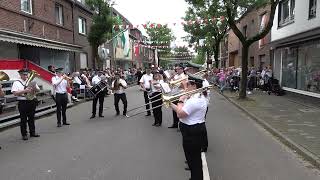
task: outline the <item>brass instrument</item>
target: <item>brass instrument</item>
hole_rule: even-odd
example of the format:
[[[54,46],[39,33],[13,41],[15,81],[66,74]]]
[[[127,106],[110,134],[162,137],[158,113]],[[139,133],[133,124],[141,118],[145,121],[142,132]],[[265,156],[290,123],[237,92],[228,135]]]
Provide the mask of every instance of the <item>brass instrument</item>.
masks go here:
[[[149,111],[158,108],[162,106],[169,107],[172,102],[179,100],[180,97],[185,95],[189,96],[197,93],[201,93],[208,90],[213,88],[213,85],[209,85],[211,86],[199,88],[194,90],[190,91],[183,92],[175,95],[168,95],[162,94],[162,98],[163,104],[149,109],[147,110],[141,111],[143,112],[138,112],[132,115],[128,115],[131,117],[138,115],[147,111]],[[136,109],[141,108],[139,107],[135,108],[127,111],[129,112]],[[154,102],[158,101],[160,100],[156,100],[154,101],[147,104],[150,104]],[[145,106],[144,104],[143,107]]]
[[[36,76],[40,76],[40,74],[39,74],[34,70],[32,70],[29,74],[29,76],[26,82],[26,83],[25,87],[27,88],[28,87],[32,88],[32,91],[31,92],[26,94],[25,96],[27,100],[32,100],[36,98],[36,83],[33,81]]]
[[[10,79],[8,75],[9,74],[4,73],[6,72],[0,71],[0,81],[9,81]]]

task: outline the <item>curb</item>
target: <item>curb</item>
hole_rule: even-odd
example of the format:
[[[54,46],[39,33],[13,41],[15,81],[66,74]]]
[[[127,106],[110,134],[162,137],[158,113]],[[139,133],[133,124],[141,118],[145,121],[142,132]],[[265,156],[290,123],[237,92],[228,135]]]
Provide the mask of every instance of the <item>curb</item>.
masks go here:
[[[300,155],[306,160],[316,167],[316,168],[320,169],[320,158],[316,156],[305,148],[298,144],[293,141],[266,122],[261,119],[249,111],[233,100],[228,97],[224,95],[219,93],[221,95],[227,100],[234,105],[252,119],[260,125],[270,133],[276,137],[284,144],[288,147],[290,148]]]

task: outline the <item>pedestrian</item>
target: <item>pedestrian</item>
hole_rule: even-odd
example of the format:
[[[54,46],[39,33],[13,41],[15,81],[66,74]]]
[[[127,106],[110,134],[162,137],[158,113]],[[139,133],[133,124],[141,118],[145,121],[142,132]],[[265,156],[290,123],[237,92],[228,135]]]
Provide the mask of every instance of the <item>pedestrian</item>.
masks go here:
[[[121,100],[123,104],[123,115],[127,117],[130,117],[127,114],[127,100],[125,90],[127,88],[127,84],[125,80],[121,78],[120,79],[120,74],[116,73],[115,75],[115,79],[112,83],[112,88],[114,95],[114,104],[117,116],[120,115],[119,105],[119,101]]]
[[[27,131],[27,123],[29,127],[30,138],[31,137],[40,137],[40,135],[36,133],[35,128],[35,122],[34,120],[35,112],[37,104],[37,100],[35,94],[35,93],[39,91],[40,89],[36,83],[33,81],[31,84],[28,80],[30,71],[27,69],[22,69],[18,71],[20,78],[13,83],[11,91],[17,98],[18,102],[18,108],[20,115],[20,129],[23,141],[24,140],[28,140]]]
[[[180,97],[177,106],[173,103],[170,104],[171,108],[176,112],[180,122],[180,128],[182,136],[183,142],[183,147],[187,163],[191,171],[191,180],[203,180],[202,162],[201,155],[201,151],[203,139],[205,131],[205,125],[204,121],[207,108],[207,101],[205,97],[200,91],[191,95],[184,95]],[[187,92],[193,91],[202,87],[203,79],[199,78],[189,75],[189,80],[187,84]]]
[[[151,75],[151,71],[148,67],[148,69],[146,69],[146,74],[144,74],[141,78],[139,82],[140,82],[140,86],[142,90],[144,93],[144,98],[146,106],[147,114],[146,116],[151,116],[151,114],[149,102],[150,102],[149,99],[149,95],[151,88],[150,81],[152,81],[153,77],[152,73]]]
[[[66,110],[68,102],[68,97],[67,88],[69,88],[69,84],[67,80],[66,81],[67,77],[63,72],[63,68],[57,68],[56,71],[56,76],[54,77],[52,77],[52,84],[54,89],[55,95],[56,105],[57,123],[57,127],[61,127],[61,115],[62,117],[62,121],[63,125],[70,125],[67,121],[66,114]]]

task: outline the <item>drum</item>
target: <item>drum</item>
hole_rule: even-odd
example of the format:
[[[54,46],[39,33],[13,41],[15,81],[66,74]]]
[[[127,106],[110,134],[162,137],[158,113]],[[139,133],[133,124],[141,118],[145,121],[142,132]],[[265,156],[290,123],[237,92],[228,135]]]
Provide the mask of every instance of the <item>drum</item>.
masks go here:
[[[95,85],[91,88],[88,90],[95,96],[101,92],[104,91],[107,86],[107,82],[103,81],[100,81],[99,83]]]

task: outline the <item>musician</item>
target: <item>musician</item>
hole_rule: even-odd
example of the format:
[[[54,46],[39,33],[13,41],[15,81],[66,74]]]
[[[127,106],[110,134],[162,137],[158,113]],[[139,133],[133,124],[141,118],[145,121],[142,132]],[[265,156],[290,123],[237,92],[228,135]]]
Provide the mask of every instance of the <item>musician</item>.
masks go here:
[[[140,82],[140,84],[141,88],[144,93],[144,98],[146,106],[147,114],[146,116],[150,116],[151,114],[149,102],[149,98],[148,95],[150,92],[151,88],[150,81],[152,81],[153,77],[152,73],[151,75],[151,71],[148,67],[148,69],[146,69],[146,74],[144,74],[141,78],[139,82]]]
[[[201,155],[201,151],[203,139],[205,131],[205,125],[204,121],[207,107],[207,102],[205,96],[201,92],[188,96],[181,96],[179,100],[177,105],[171,102],[171,107],[177,114],[179,118],[180,122],[180,129],[182,134],[183,142],[183,147],[188,165],[191,171],[191,180],[203,180],[203,176]],[[191,76],[189,76],[189,80],[187,84],[187,88],[186,91],[190,91],[195,90],[202,87],[202,79]]]
[[[205,130],[203,136],[204,134],[203,141],[201,151],[203,152],[207,152],[208,146],[208,140],[206,127],[205,125]],[[205,73],[203,76],[203,81],[202,86],[205,87],[209,87],[210,85],[209,81],[207,80],[208,78],[208,73]],[[206,100],[209,107],[210,101],[210,90],[205,90],[207,91],[203,91],[205,92],[203,93],[206,98]],[[208,112],[208,106],[206,112],[205,116],[205,120]]]
[[[96,112],[96,108],[98,100],[99,100],[99,117],[104,117],[103,114],[103,106],[105,94],[105,90],[101,91],[95,96],[94,95],[92,106],[92,117],[91,115],[90,119],[95,118]],[[101,81],[105,81],[107,79],[104,76],[102,71],[98,71],[98,74],[93,77],[92,80],[92,85],[94,86],[101,82]]]
[[[56,76],[52,78],[52,83],[55,93],[56,106],[57,122],[57,127],[61,127],[61,115],[62,117],[62,121],[63,125],[70,125],[67,121],[66,115],[66,111],[68,100],[68,96],[67,89],[69,86],[69,84],[67,80],[66,81],[67,77],[63,72],[63,68],[57,68],[56,71]]]
[[[188,77],[184,74],[184,68],[180,63],[175,69],[177,74],[173,77],[173,79],[174,81]],[[175,111],[173,111],[173,122],[172,126],[168,127],[169,128],[178,128],[178,124],[179,120]],[[177,87],[172,90],[173,93],[177,93],[182,90],[186,89],[186,82],[188,81],[182,81],[180,87]],[[172,103],[176,104],[179,102],[176,101]]]
[[[27,124],[28,122],[30,137],[40,137],[40,135],[35,132],[35,123],[34,119],[37,102],[36,98],[35,93],[39,91],[40,89],[36,83],[32,82],[33,83],[32,85],[28,84],[26,84],[29,77],[28,76],[30,71],[27,69],[22,69],[18,71],[18,72],[20,76],[20,79],[16,80],[13,84],[11,91],[17,98],[18,102],[18,108],[20,115],[20,128],[23,141],[24,140],[28,140],[27,131]],[[27,93],[30,98],[26,97]]]
[[[151,98],[153,111],[154,117],[154,124],[151,126],[155,126],[157,127],[161,126],[162,122],[162,105],[161,88],[160,84],[163,83],[164,83],[163,80],[162,75],[157,71],[155,71],[153,75],[153,79],[151,82],[151,93],[152,91]]]
[[[127,88],[127,84],[125,80],[121,78],[119,73],[116,73],[115,75],[115,79],[112,83],[112,88],[114,95],[114,104],[117,116],[120,115],[119,104],[120,98],[122,102],[124,107],[123,114],[124,116],[129,117],[127,114],[127,100],[126,95],[124,90]]]

